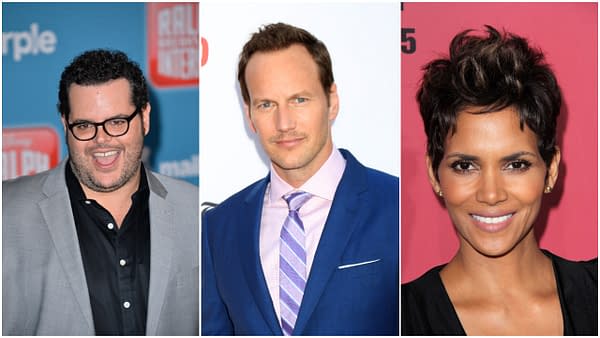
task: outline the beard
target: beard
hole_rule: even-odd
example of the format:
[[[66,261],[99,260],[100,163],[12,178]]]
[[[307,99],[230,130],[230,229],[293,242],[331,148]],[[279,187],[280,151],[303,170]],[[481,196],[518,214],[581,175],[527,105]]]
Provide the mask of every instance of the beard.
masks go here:
[[[124,161],[123,168],[117,178],[107,183],[101,181],[95,175],[93,165],[89,160],[94,149],[81,152],[74,151],[71,146],[67,143],[70,158],[69,162],[73,172],[81,184],[96,192],[112,192],[117,190],[129,182],[140,171],[143,146],[143,136],[140,140],[133,143],[126,147],[120,146],[120,156],[124,156]],[[97,148],[109,146],[107,145],[99,144]]]

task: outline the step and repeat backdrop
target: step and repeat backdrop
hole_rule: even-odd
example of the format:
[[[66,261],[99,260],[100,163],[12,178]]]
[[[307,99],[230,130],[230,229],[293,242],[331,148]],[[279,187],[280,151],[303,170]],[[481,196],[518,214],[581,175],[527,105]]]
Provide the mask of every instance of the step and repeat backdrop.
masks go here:
[[[200,175],[202,179],[200,186],[201,201],[219,203],[231,195],[257,180],[266,176],[269,169],[269,161],[254,133],[249,128],[244,114],[243,103],[237,81],[237,65],[240,52],[252,33],[256,32],[260,26],[271,23],[283,22],[304,28],[325,43],[331,55],[334,75],[340,99],[340,111],[332,128],[333,142],[339,148],[349,149],[363,164],[399,176],[400,158],[400,3],[372,4],[368,3],[298,4],[277,3],[261,4],[220,4],[212,2],[200,6],[201,35],[208,47],[208,60],[201,68],[200,115]]]
[[[543,50],[557,76],[564,95],[564,108],[559,119],[559,144],[563,153],[559,181],[553,193],[545,197],[536,230],[541,246],[570,259],[585,259],[597,256],[597,152],[597,3],[441,3],[221,4],[213,2],[205,4],[189,3],[3,3],[2,133],[2,180],[46,170],[56,165],[67,153],[62,125],[56,108],[59,78],[63,69],[75,56],[88,49],[107,48],[122,50],[141,65],[150,84],[152,109],[150,133],[146,139],[144,162],[158,172],[199,184],[202,202],[218,203],[268,173],[269,161],[245,119],[236,73],[239,54],[243,45],[261,25],[283,21],[306,29],[326,44],[332,56],[334,74],[340,98],[340,111],[332,129],[335,146],[350,149],[363,164],[401,177],[401,230],[402,282],[411,281],[433,266],[447,262],[457,250],[458,240],[447,212],[433,192],[427,180],[425,164],[425,135],[415,99],[423,66],[429,61],[446,54],[452,37],[463,29],[482,29],[487,24],[523,36]]]
[[[407,282],[416,278],[432,267],[449,261],[458,248],[458,240],[447,212],[428,182],[425,164],[426,138],[415,97],[424,65],[431,60],[447,55],[450,42],[457,33],[466,29],[482,30],[486,24],[527,38],[531,44],[542,49],[557,78],[564,94],[564,106],[559,117],[558,141],[562,154],[559,180],[553,192],[545,196],[535,229],[541,247],[572,260],[589,259],[598,255],[597,141],[598,87],[597,3],[403,3],[401,14],[402,132],[401,185],[401,261],[402,281]]]
[[[198,144],[200,43],[198,25],[198,3],[2,3],[2,33],[3,37],[2,76],[2,180],[38,173],[53,167],[68,155],[63,129],[56,106],[60,74],[74,57],[89,49],[105,48],[123,51],[140,65],[149,83],[151,109],[151,130],[145,141],[144,162],[155,171],[198,184]]]

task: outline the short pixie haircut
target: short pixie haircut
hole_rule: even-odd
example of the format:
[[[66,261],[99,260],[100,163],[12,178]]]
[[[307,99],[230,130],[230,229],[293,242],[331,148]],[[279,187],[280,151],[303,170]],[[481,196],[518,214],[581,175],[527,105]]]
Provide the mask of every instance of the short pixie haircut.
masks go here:
[[[250,99],[245,74],[246,67],[253,54],[257,52],[271,52],[285,49],[295,44],[299,44],[305,47],[318,66],[320,81],[325,93],[328,94],[334,81],[331,58],[329,53],[324,43],[307,31],[303,29],[283,23],[276,23],[262,26],[257,33],[252,34],[251,38],[244,46],[239,58],[238,69],[238,78],[242,95],[245,103],[250,105]]]
[[[127,55],[120,51],[100,49],[86,51],[78,56],[63,70],[59,84],[59,91],[57,108],[60,114],[68,120],[70,114],[69,89],[72,84],[87,86],[103,84],[112,80],[123,78],[129,82],[131,90],[131,98],[132,104],[136,107],[136,111],[139,112],[145,108],[149,100],[148,87],[142,71],[137,63],[129,59]]]
[[[470,34],[473,30],[465,30],[454,37],[449,47],[449,57],[434,60],[423,67],[424,72],[417,98],[427,137],[427,152],[436,175],[443,156],[446,137],[456,131],[456,120],[459,112],[466,109],[472,109],[479,113],[491,113],[513,106],[519,115],[521,129],[526,125],[536,134],[538,150],[548,167],[556,151],[556,125],[562,102],[561,93],[556,78],[540,50],[531,47],[526,39],[508,32],[501,33],[486,24],[487,36],[478,36]]]

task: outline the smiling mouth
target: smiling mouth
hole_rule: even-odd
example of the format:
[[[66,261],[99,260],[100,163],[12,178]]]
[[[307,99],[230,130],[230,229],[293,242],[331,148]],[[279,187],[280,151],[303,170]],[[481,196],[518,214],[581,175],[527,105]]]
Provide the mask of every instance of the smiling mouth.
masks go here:
[[[93,153],[93,156],[96,157],[107,157],[116,155],[119,152],[115,150],[116,151],[101,152],[97,152]]]
[[[113,167],[119,157],[120,151],[116,150],[101,152],[94,152],[92,153],[96,166],[101,169],[107,170]]]
[[[515,213],[512,213],[501,216],[495,217],[487,217],[474,214],[471,214],[471,217],[475,219],[476,221],[487,224],[497,224],[505,222],[511,218],[514,214]]]

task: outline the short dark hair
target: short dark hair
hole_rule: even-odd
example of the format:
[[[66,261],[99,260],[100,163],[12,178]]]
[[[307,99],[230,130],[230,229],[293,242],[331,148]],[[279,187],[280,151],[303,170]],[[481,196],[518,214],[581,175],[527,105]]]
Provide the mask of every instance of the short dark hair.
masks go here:
[[[548,167],[556,151],[556,132],[557,118],[561,109],[562,95],[555,76],[547,63],[541,50],[531,47],[526,39],[504,31],[502,34],[492,27],[487,25],[487,36],[478,36],[470,34],[473,30],[466,30],[454,36],[449,49],[449,57],[434,60],[423,67],[424,72],[417,98],[427,137],[427,153],[431,159],[432,167],[436,173],[444,154],[445,139],[449,133],[455,133],[457,114],[462,110],[469,108],[478,108],[477,113],[490,113],[514,106],[519,115],[521,129],[526,125],[536,134],[538,150]]]
[[[242,95],[245,103],[249,104],[250,100],[245,75],[245,69],[252,55],[257,52],[265,52],[282,50],[289,47],[294,44],[299,44],[305,47],[312,57],[318,66],[321,84],[326,94],[328,93],[334,81],[331,58],[325,44],[306,30],[283,23],[276,23],[267,25],[261,27],[258,32],[252,34],[251,38],[244,46],[239,58],[238,69],[238,78]]]
[[[59,113],[68,119],[70,113],[69,92],[69,88],[73,83],[79,85],[85,86],[102,84],[112,80],[124,78],[129,82],[131,90],[131,99],[133,104],[138,112],[145,108],[149,100],[148,87],[142,71],[137,63],[129,59],[127,55],[123,52],[103,49],[96,49],[87,51],[74,58],[72,62],[63,70],[59,84],[58,104],[57,105]]]

